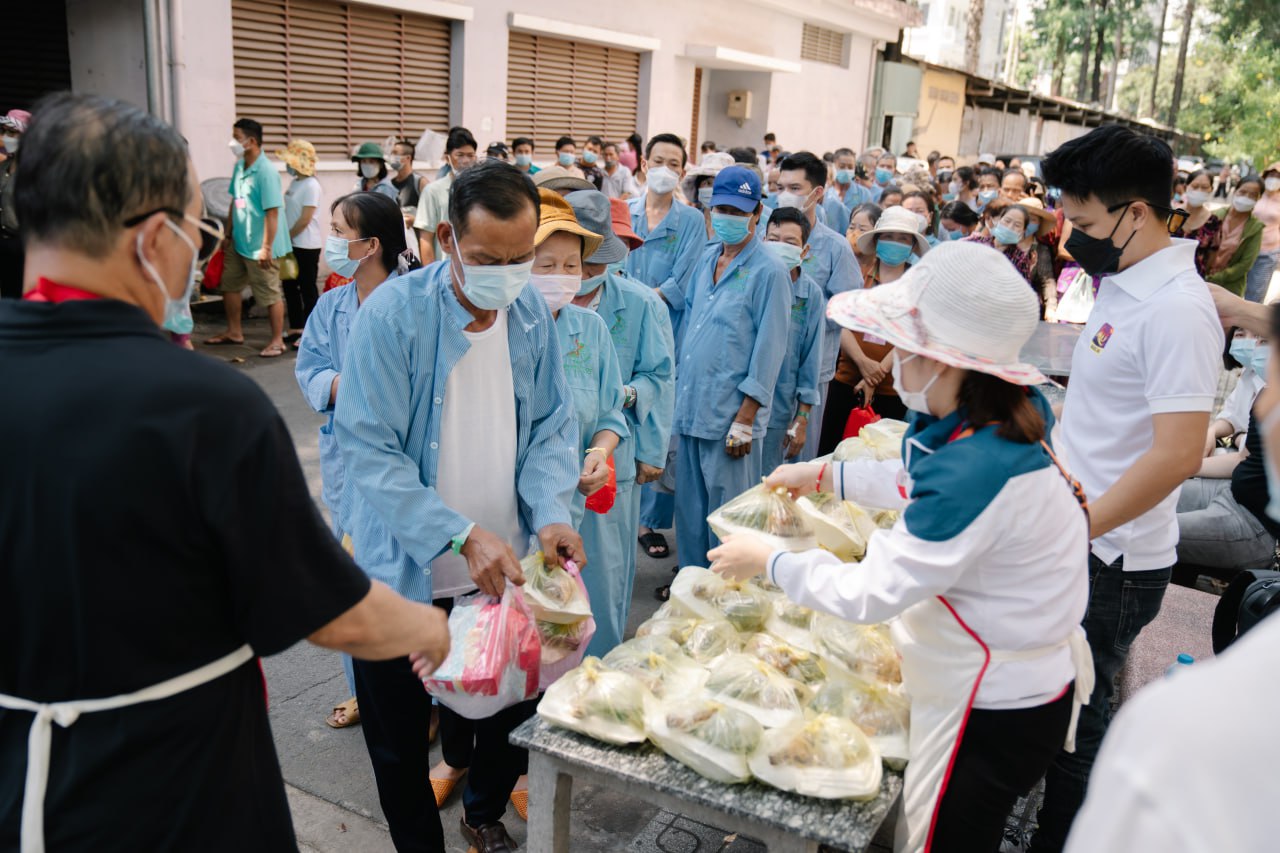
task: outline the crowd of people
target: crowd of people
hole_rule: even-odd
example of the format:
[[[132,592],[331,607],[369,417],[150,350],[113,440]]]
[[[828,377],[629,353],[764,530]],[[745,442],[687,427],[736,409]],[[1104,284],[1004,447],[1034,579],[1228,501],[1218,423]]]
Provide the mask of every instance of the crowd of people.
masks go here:
[[[913,706],[901,849],[995,849],[1014,801],[1047,779],[1033,851],[1138,849],[1089,826],[1068,841],[1111,719],[1114,684],[1134,637],[1155,617],[1174,572],[1269,566],[1280,530],[1280,501],[1269,496],[1268,324],[1260,306],[1280,247],[1280,163],[1235,184],[1225,211],[1208,207],[1218,188],[1203,171],[1181,176],[1166,144],[1122,126],[1099,127],[1032,164],[980,154],[970,166],[935,151],[789,151],[770,133],[762,150],[703,143],[696,164],[678,134],[558,140],[546,166],[527,136],[481,149],[467,128],[450,129],[440,170],[420,176],[409,140],[358,145],[352,190],[331,202],[325,235],[315,147],[301,138],[274,152],[290,179],[286,189],[251,117],[231,127],[231,205],[224,223],[207,218],[185,143],[170,126],[120,101],[64,93],[0,119],[8,157],[0,174],[0,239],[18,239],[19,300],[0,302],[0,348],[15,405],[0,420],[5,446],[25,448],[6,468],[2,577],[16,636],[0,672],[0,751],[27,759],[0,764],[0,845],[76,849],[79,838],[127,831],[140,848],[254,844],[283,849],[293,842],[256,660],[302,639],[342,652],[351,697],[327,717],[333,727],[360,724],[396,849],[444,851],[440,807],[462,788],[461,837],[479,853],[514,850],[504,822],[508,807],[527,817],[527,756],[507,738],[536,708],[532,699],[477,721],[433,703],[420,682],[448,653],[447,615],[461,597],[523,584],[526,555],[581,569],[597,625],[588,653],[601,656],[623,640],[635,589],[637,552],[677,559],[742,579],[764,573],[795,601],[860,623],[902,618],[894,629]],[[266,359],[297,349],[297,385],[317,414],[325,522],[310,498],[285,426],[248,378],[169,343],[157,326],[186,344],[196,274],[219,248],[227,327],[206,344],[241,344],[244,289],[270,321]],[[905,514],[854,569],[821,552],[777,554],[745,537],[716,538],[706,516],[762,479],[797,495],[820,490]],[[1064,404],[1055,410],[1036,387],[1049,381],[1019,354],[1042,320],[1082,324]],[[871,413],[910,421],[904,462],[819,462]],[[1245,370],[1218,417],[1211,420],[1225,356]],[[185,784],[152,771],[182,755]],[[110,780],[108,795],[86,801],[86,779]],[[1096,785],[1083,814],[1109,815]]]

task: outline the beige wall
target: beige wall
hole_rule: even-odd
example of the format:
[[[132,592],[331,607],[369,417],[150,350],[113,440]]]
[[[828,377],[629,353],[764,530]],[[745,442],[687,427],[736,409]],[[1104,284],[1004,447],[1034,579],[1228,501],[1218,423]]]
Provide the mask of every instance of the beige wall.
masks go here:
[[[914,139],[922,155],[934,150],[953,157],[959,154],[964,115],[965,95],[965,77],[959,74],[925,68],[921,83],[918,113],[915,123]]]

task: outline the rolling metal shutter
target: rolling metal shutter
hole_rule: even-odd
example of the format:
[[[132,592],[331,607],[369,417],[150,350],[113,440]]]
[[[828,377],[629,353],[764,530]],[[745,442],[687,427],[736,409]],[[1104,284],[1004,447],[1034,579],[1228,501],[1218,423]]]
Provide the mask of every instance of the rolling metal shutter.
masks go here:
[[[507,137],[526,136],[534,139],[537,152],[550,153],[558,136],[570,135],[581,145],[585,137],[598,134],[607,141],[621,141],[636,130],[640,56],[633,51],[518,32],[510,32],[507,101]]]
[[[698,152],[699,138],[699,123],[701,100],[701,94],[703,74],[703,69],[700,67],[695,69],[692,107],[691,132],[688,145],[689,156],[694,157],[700,156]]]
[[[361,141],[382,142],[392,133],[416,141],[425,128],[444,133],[449,128],[449,82],[451,26],[446,20],[360,5],[314,0],[232,0],[236,109],[239,117],[252,117],[264,125],[268,151],[296,136],[312,141],[321,157],[348,156]]]

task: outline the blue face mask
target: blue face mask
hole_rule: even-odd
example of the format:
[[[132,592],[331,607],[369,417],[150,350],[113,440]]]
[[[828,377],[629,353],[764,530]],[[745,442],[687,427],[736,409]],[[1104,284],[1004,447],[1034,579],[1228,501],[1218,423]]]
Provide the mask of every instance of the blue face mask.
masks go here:
[[[726,245],[738,245],[747,239],[749,232],[749,216],[739,216],[717,212],[711,212],[711,225],[719,239]]]
[[[1255,346],[1252,352],[1249,364],[1257,375],[1263,379],[1267,378],[1268,364],[1270,357],[1269,344],[1263,343]]]
[[[565,153],[560,153],[558,156],[558,164],[566,168],[573,166],[575,158],[573,154]]]
[[[604,283],[605,279],[608,274],[607,268],[605,272],[589,278],[583,278],[580,286],[577,292],[577,296],[584,296],[592,292],[598,288]]]
[[[531,155],[525,154],[517,154],[515,157],[516,164],[521,167],[527,167],[531,165],[532,161]]]
[[[953,231],[947,231],[948,239],[953,241],[962,239],[966,236],[963,232],[959,230]]]
[[[998,195],[998,190],[985,190],[978,193],[978,199],[981,205],[984,206],[994,200]]]
[[[171,220],[166,219],[165,223],[188,247],[192,254],[190,269],[183,295],[177,298],[172,297],[169,290],[153,265],[142,252],[143,239],[141,233],[138,234],[136,245],[137,257],[151,279],[160,289],[165,299],[165,308],[161,326],[171,332],[178,334],[189,334],[193,331],[194,323],[190,309],[190,297],[195,285],[195,275],[198,263],[198,251],[196,246],[188,236]]]
[[[585,150],[582,155],[582,161],[586,164],[591,165],[597,162],[597,156],[593,151]]]
[[[1002,224],[996,226],[993,230],[992,235],[996,243],[1003,245],[1011,245],[1015,244],[1021,240],[1023,235]]]
[[[1230,356],[1239,364],[1246,367],[1251,366],[1251,359],[1257,343],[1256,340],[1248,338],[1235,338],[1230,345],[1229,352]]]
[[[763,245],[781,261],[788,272],[801,265],[802,257],[802,248],[786,243],[780,241],[766,241]]]
[[[912,253],[912,246],[906,244],[881,240],[876,243],[876,257],[883,263],[890,266],[898,266],[908,261]]]
[[[1030,237],[1035,235],[1038,231],[1038,222],[1033,221],[1028,224],[1025,231],[1025,236]]]
[[[881,186],[887,185],[893,177],[892,171],[888,169],[878,167],[875,171],[875,181]]]
[[[955,201],[957,197],[957,193],[944,193],[942,196],[943,200],[947,202]]]
[[[326,238],[325,251],[325,259],[330,269],[342,277],[350,279],[354,277],[363,258],[353,259],[349,257],[349,244],[368,240],[372,238],[362,238],[351,240],[347,240],[335,235],[331,235]]]
[[[529,281],[534,261],[530,260],[526,262],[501,265],[468,265],[462,261],[455,234],[453,238],[453,256],[457,257],[461,270],[459,277],[461,290],[468,300],[476,307],[483,310],[499,310],[507,307],[514,302]]]
[[[854,170],[848,169],[837,169],[835,175],[835,182],[842,185],[848,185],[853,182],[855,175]]]
[[[625,258],[624,260],[616,262],[607,266],[606,271],[607,275],[612,276],[625,275]]]

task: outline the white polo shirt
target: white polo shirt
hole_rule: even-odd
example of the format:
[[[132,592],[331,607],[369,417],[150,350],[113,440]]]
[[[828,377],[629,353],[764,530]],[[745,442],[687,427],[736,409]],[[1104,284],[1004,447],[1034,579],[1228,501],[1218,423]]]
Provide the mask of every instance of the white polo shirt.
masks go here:
[[[1152,446],[1154,414],[1213,411],[1224,344],[1223,331],[1209,291],[1194,267],[1195,240],[1173,240],[1173,245],[1102,281],[1094,308],[1074,350],[1061,427],[1061,441],[1071,469],[1091,501],[1100,498]],[[1109,565],[1122,555],[1126,571],[1162,569],[1174,565],[1178,531],[1175,511],[1180,487],[1147,513],[1092,541],[1093,553]]]

